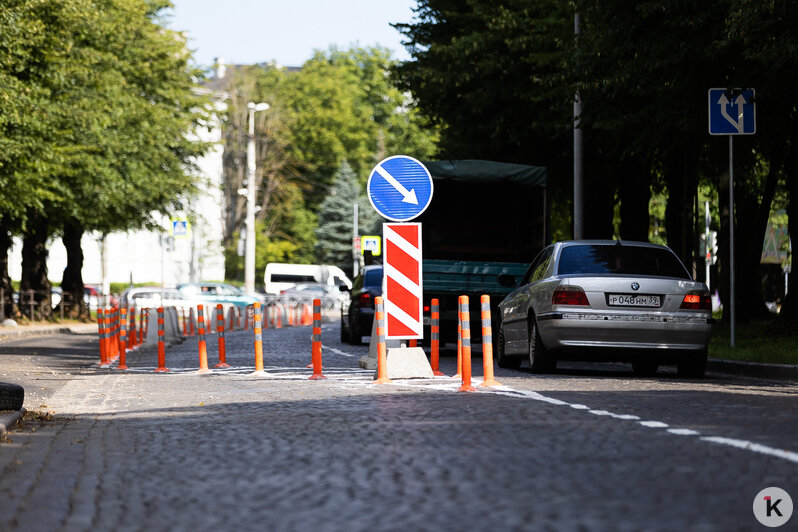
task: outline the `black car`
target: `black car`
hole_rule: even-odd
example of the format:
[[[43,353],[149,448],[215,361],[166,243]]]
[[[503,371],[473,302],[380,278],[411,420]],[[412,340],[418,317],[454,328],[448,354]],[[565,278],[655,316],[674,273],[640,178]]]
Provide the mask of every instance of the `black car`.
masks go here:
[[[382,265],[365,266],[354,280],[350,291],[348,308],[344,307],[341,313],[341,342],[348,342],[352,345],[362,345],[362,336],[371,336],[375,310],[374,298],[382,295],[383,269]]]

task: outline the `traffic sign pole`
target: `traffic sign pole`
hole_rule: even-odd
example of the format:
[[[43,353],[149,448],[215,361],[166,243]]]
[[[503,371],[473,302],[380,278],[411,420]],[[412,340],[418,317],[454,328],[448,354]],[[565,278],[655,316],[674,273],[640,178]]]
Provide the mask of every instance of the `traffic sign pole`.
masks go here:
[[[754,89],[744,89],[710,88],[708,92],[708,122],[710,135],[728,135],[729,139],[729,265],[730,288],[729,293],[730,346],[734,349],[735,339],[735,241],[734,230],[735,224],[733,162],[733,135],[752,135],[756,133],[756,118],[755,95]]]
[[[729,270],[730,274],[730,296],[729,300],[730,312],[730,344],[733,349],[735,345],[735,243],[734,228],[735,224],[733,164],[733,135],[729,135],[729,188],[730,218],[729,222],[730,234],[729,240],[730,260]]]

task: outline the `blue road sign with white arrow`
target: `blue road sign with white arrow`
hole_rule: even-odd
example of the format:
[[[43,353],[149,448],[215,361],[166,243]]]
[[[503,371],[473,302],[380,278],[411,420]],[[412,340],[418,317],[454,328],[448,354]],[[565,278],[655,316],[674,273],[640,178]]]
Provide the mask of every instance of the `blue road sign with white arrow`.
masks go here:
[[[754,89],[736,89],[714,88],[708,90],[709,120],[709,135],[750,135],[756,133],[756,122],[754,97],[755,93]]]
[[[425,166],[417,160],[408,156],[399,155],[387,158],[376,165],[369,178],[367,188],[369,200],[374,209],[381,215],[389,220],[401,222],[410,220],[420,215],[428,206],[432,198],[433,186],[431,175]]]

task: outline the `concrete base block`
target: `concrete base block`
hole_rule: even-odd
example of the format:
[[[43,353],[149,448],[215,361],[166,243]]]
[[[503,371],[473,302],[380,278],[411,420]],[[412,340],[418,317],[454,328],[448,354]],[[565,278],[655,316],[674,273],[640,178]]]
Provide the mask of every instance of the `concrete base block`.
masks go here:
[[[435,378],[433,372],[423,349],[419,347],[411,348],[400,348],[388,348],[387,357],[387,375],[389,379],[431,378]],[[376,379],[376,370],[374,379]]]
[[[369,354],[359,359],[359,367],[369,370],[376,370],[377,364],[377,345],[376,320],[374,320],[370,337],[369,348]],[[397,339],[386,339],[386,349],[397,348],[401,347],[401,340]]]

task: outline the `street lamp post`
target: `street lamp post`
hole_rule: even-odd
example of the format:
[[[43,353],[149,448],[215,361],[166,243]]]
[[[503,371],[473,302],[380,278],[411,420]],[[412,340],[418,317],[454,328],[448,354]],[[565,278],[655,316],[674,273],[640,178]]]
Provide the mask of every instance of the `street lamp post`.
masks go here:
[[[269,109],[268,103],[258,103],[248,102],[248,108],[249,112],[248,117],[247,171],[246,233],[245,248],[245,291],[250,294],[255,294],[255,206],[257,190],[255,174],[256,174],[256,162],[254,124],[255,112]]]

